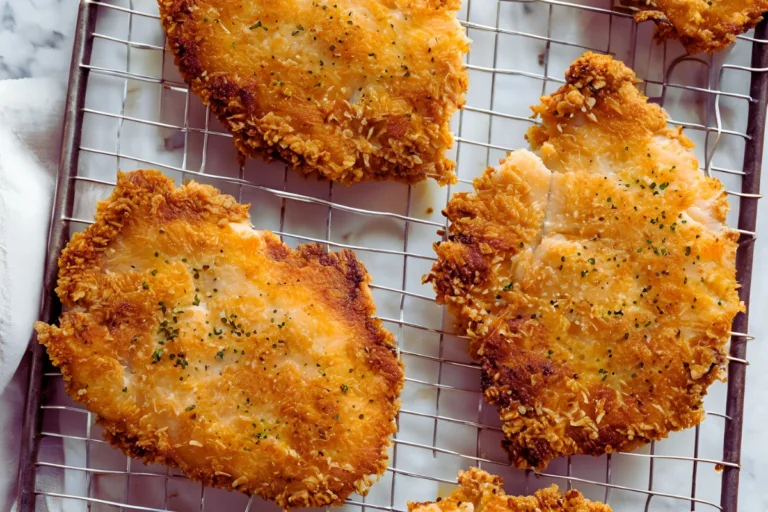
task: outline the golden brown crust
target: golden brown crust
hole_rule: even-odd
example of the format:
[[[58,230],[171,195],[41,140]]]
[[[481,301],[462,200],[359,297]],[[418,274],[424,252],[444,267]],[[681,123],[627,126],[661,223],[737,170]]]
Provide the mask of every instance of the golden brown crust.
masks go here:
[[[611,508],[607,505],[585,499],[581,493],[574,489],[567,491],[563,496],[556,485],[536,491],[533,496],[509,496],[504,493],[503,480],[475,467],[459,473],[459,487],[448,496],[432,503],[408,503],[408,512],[611,512]]]
[[[484,397],[498,407],[506,436],[504,444],[515,466],[543,469],[553,457],[624,451],[699,423],[705,417],[701,402],[709,383],[724,378],[725,348],[733,318],[743,307],[738,300],[735,263],[738,234],[725,226],[728,203],[721,182],[703,176],[683,131],[666,126],[666,113],[636,90],[634,73],[612,58],[588,53],[573,64],[566,75],[567,84],[533,108],[543,123],[530,129],[527,137],[538,156],[524,150],[512,152],[497,170],[489,169],[475,181],[475,194],[455,194],[444,211],[450,222],[449,241],[436,245],[438,260],[425,280],[433,282],[440,302],[446,302],[459,320],[459,329],[471,335],[470,352],[482,365]]]
[[[468,50],[468,41],[456,17],[460,0],[417,0],[403,4],[388,0],[341,0],[328,3],[266,0],[244,3],[233,0],[159,0],[162,23],[183,78],[233,134],[236,146],[244,155],[282,158],[306,174],[315,173],[346,184],[367,180],[395,180],[411,184],[432,177],[442,184],[455,183],[454,163],[444,155],[453,142],[448,120],[462,106],[469,79],[461,58]]]
[[[246,206],[209,186],[190,183],[179,188],[157,171],[120,172],[113,196],[99,204],[95,225],[74,236],[60,257],[58,294],[66,309],[58,327],[38,322],[35,327],[54,364],[61,368],[69,394],[99,416],[105,438],[128,454],[148,462],[178,466],[190,479],[271,499],[285,508],[339,504],[352,492],[364,493],[386,467],[387,455],[404,379],[403,364],[398,360],[394,338],[376,318],[366,270],[350,250],[327,254],[319,245],[305,245],[293,251],[271,233],[251,230]]]
[[[635,22],[641,22],[651,20],[656,23],[656,40],[679,39],[689,54],[704,52],[711,53],[722,50],[735,41],[736,36],[753,28],[762,20],[762,14],[768,10],[768,0],[653,0],[649,2],[637,1],[640,11],[635,14]]]

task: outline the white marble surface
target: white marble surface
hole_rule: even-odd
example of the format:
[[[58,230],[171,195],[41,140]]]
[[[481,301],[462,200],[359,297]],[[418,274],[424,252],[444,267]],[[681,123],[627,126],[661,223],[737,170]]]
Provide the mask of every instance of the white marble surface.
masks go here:
[[[72,35],[76,17],[76,2],[72,0],[0,0],[0,79],[55,75],[65,73],[69,67],[72,45]]]
[[[73,30],[77,7],[76,0],[0,0],[0,79],[63,74],[69,66]],[[763,273],[758,263],[768,258],[768,235],[757,240],[755,257],[756,263],[752,300],[752,326],[749,330],[758,337],[750,346],[749,357],[752,364],[748,371],[747,401],[746,405],[740,499],[740,509],[749,512],[761,512],[768,509],[768,449],[763,441],[764,425],[768,424],[768,408],[763,395],[768,389],[768,315],[762,314],[768,307],[768,273]],[[688,492],[690,476],[689,466],[669,466],[656,475],[655,489],[684,494]],[[152,89],[142,93],[142,85],[127,90],[128,102],[123,101],[121,107],[126,115],[147,116],[146,109],[152,107],[154,100],[145,101],[138,98],[153,98]],[[681,501],[664,500],[653,502],[650,510],[689,510],[689,505]],[[152,74],[156,72],[150,59],[145,62],[138,52],[129,67],[132,71]],[[165,138],[166,146],[157,148],[157,160],[168,165],[179,165]],[[681,444],[690,441],[690,433],[685,433],[662,445],[658,453],[675,453],[675,442]],[[673,95],[667,98],[670,109],[674,109],[673,117],[686,115],[684,102]],[[479,49],[483,46],[482,34],[478,34],[475,47],[476,65],[493,65]],[[142,150],[128,137],[130,126],[123,133],[123,152],[133,155]],[[461,154],[460,165],[467,168],[474,159],[483,159],[487,156],[484,148],[481,155],[475,155],[472,150]],[[506,57],[510,59],[506,67],[531,65],[534,72],[536,63],[523,63],[515,61],[515,55],[501,55],[500,67]],[[579,37],[566,22],[557,36],[561,38]],[[354,198],[345,190],[334,191],[334,199],[354,203]],[[619,512],[636,509],[616,495],[615,509]],[[470,91],[469,103],[479,106],[488,99]],[[699,469],[700,487],[718,476],[710,472],[705,475]],[[702,426],[702,443],[718,433],[718,427],[711,431]],[[768,226],[768,205],[764,205],[760,217],[760,226]],[[466,138],[479,138],[488,125],[478,127],[478,133],[464,132]],[[493,140],[494,143],[507,145],[518,136],[504,133],[504,141]],[[708,450],[705,445],[700,456],[718,458],[716,450]],[[728,119],[729,126],[744,126],[744,119]],[[364,243],[358,229],[349,243]],[[303,189],[303,182],[296,182],[291,185],[307,194],[315,194]],[[718,165],[737,167],[738,162],[716,161]],[[138,0],[139,8],[151,5],[152,1]],[[724,141],[723,158],[728,159],[728,142]],[[724,393],[722,387],[712,392],[713,399]],[[493,20],[483,20],[482,13],[473,20],[493,24]],[[302,230],[297,220],[288,217],[287,223],[295,222],[296,230]],[[704,494],[706,498],[717,502],[717,494]],[[117,165],[128,166],[131,161],[124,159]],[[101,132],[104,137],[111,137],[112,131]],[[432,194],[431,190],[422,190],[427,198]],[[264,208],[265,217],[275,212]],[[383,276],[374,275],[374,279],[381,282]],[[686,474],[677,479],[675,471]],[[113,30],[122,30],[118,21]],[[616,51],[621,57],[622,48],[618,45]],[[710,510],[708,506],[701,506],[697,510]],[[616,460],[615,465],[621,469],[621,460]],[[689,72],[684,66],[677,73]],[[534,99],[541,90],[532,92]],[[411,273],[422,270],[419,265]],[[159,44],[152,39],[144,42]],[[420,248],[416,252],[423,253],[426,249]],[[217,166],[215,160],[207,165]],[[521,491],[515,484],[513,491]],[[533,32],[537,27],[526,27]],[[393,195],[400,195],[393,188]],[[535,48],[527,48],[529,54]],[[369,204],[364,205],[368,208],[375,208]],[[637,66],[644,66],[639,60]]]

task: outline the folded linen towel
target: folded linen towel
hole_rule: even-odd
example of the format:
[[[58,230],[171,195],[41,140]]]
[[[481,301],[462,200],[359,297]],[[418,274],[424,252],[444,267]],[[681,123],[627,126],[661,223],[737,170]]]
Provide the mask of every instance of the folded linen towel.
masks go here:
[[[32,337],[32,325],[38,317],[48,229],[58,161],[66,83],[52,78],[44,79],[0,80],[0,412],[0,459],[7,468],[17,468],[22,417],[28,373],[19,365]],[[0,471],[0,510],[10,510],[16,494],[16,471]]]

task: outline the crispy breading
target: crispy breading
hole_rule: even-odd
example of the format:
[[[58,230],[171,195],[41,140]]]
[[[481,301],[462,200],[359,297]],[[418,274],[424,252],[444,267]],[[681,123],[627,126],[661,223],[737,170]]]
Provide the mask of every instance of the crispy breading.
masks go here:
[[[315,173],[345,184],[368,180],[395,180],[411,184],[432,177],[442,184],[455,183],[454,164],[444,153],[454,142],[448,124],[454,112],[463,105],[469,78],[462,60],[470,45],[456,17],[461,0],[416,0],[405,3],[388,0],[342,0],[323,2],[257,0],[245,3],[234,0],[158,0],[162,23],[183,78],[233,134],[236,147],[244,155],[282,158],[305,174]]]
[[[176,466],[194,481],[273,499],[284,508],[338,504],[352,492],[364,493],[384,470],[404,379],[403,365],[398,359],[394,338],[376,318],[366,270],[350,250],[327,254],[319,245],[304,245],[293,251],[270,232],[252,230],[247,207],[209,186],[192,182],[179,188],[157,171],[120,172],[113,196],[99,204],[95,223],[84,232],[75,234],[59,259],[58,295],[66,308],[57,327],[38,322],[35,327],[53,363],[62,370],[69,395],[98,415],[107,441],[144,462]]]
[[[512,152],[497,170],[490,168],[474,182],[475,194],[455,194],[444,212],[450,221],[449,241],[435,245],[438,260],[425,280],[433,282],[439,300],[458,316],[460,331],[470,334],[470,354],[481,363],[484,397],[499,409],[511,461],[518,467],[544,468],[552,458],[575,454],[599,454],[629,450],[703,421],[702,399],[715,379],[724,379],[725,347],[733,318],[743,307],[738,298],[735,265],[738,234],[725,225],[728,202],[720,181],[704,176],[681,129],[666,127],[667,114],[637,91],[635,73],[610,57],[587,53],[571,65],[564,86],[532,109],[542,120],[526,136],[538,156],[526,150]]]
[[[679,39],[689,54],[704,52],[710,53],[722,50],[735,41],[736,36],[753,28],[762,20],[762,14],[768,10],[768,0],[654,0],[648,2],[644,0],[636,2],[641,10],[635,14],[635,22],[651,20],[656,23],[656,40]]]
[[[448,496],[432,503],[408,503],[408,512],[611,512],[611,508],[607,505],[585,499],[581,493],[574,489],[567,491],[564,495],[559,492],[559,488],[555,485],[536,491],[533,496],[509,496],[504,493],[503,479],[473,467],[459,473],[459,487]]]

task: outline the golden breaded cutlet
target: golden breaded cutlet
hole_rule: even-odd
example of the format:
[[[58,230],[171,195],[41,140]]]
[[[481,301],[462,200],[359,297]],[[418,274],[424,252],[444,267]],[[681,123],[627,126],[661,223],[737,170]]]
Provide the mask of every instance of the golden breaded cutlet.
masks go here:
[[[405,375],[392,336],[376,318],[366,270],[350,250],[330,254],[317,245],[304,245],[293,251],[270,232],[251,229],[247,206],[209,186],[192,182],[179,188],[157,171],[120,172],[113,195],[99,204],[95,224],[74,235],[59,259],[58,295],[66,309],[56,326],[38,322],[35,327],[53,363],[62,370],[68,394],[97,416],[108,442],[146,463],[161,463],[180,468],[189,478],[211,485],[272,499],[285,508],[339,504],[352,492],[364,493],[384,471]]]
[[[537,490],[533,496],[510,496],[505,494],[502,479],[474,467],[459,473],[459,487],[446,497],[430,503],[408,503],[408,512],[611,512],[611,508],[607,505],[585,499],[579,491],[572,489],[563,494],[559,493],[559,488],[553,484],[548,488]]]
[[[711,53],[722,50],[735,41],[737,36],[753,28],[763,19],[762,14],[768,10],[768,0],[654,0],[647,2],[644,0],[636,2],[641,10],[635,14],[635,22],[651,20],[656,23],[656,38],[661,41],[668,39],[679,39],[689,54],[704,52]]]
[[[570,65],[565,85],[532,109],[542,122],[529,130],[527,137],[535,154],[526,150],[513,151],[497,169],[490,168],[474,182],[475,192],[455,194],[444,212],[450,221],[448,241],[436,245],[438,260],[425,280],[433,283],[439,299],[458,317],[458,329],[471,337],[470,354],[482,364],[482,386],[486,400],[498,407],[506,439],[503,443],[516,467],[544,469],[553,457],[626,451],[701,422],[706,414],[701,402],[710,383],[725,376],[726,347],[733,318],[743,307],[738,298],[735,264],[738,233],[726,226],[727,197],[720,181],[704,176],[681,128],[667,127],[667,114],[638,91],[634,72],[610,57],[588,53]]]
[[[431,177],[442,184],[456,183],[455,164],[445,154],[454,142],[448,124],[453,113],[462,106],[469,79],[462,59],[470,44],[456,17],[460,0],[416,0],[404,3],[391,0],[284,1],[258,0],[243,3],[235,0],[158,0],[162,23],[183,78],[234,136],[234,143],[243,155],[282,158],[300,171],[346,184],[369,180],[394,180],[411,184]]]

